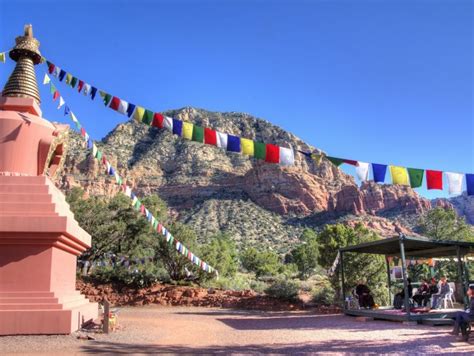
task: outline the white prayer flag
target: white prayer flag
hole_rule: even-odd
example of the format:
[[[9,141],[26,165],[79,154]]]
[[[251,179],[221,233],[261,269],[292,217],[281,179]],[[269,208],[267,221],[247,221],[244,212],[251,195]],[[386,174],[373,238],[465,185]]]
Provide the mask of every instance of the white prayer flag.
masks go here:
[[[58,77],[60,73],[61,69],[57,66],[56,66],[53,73],[53,76]]]
[[[164,127],[170,131],[172,132],[173,130],[173,122],[172,118],[165,116],[164,119]]]
[[[356,174],[359,180],[362,181],[362,182],[367,180],[368,179],[369,169],[369,163],[359,161],[358,164],[358,166],[356,168]]]
[[[58,109],[60,109],[65,103],[64,99],[63,99],[61,95],[59,99],[59,104],[57,108]]]
[[[49,76],[46,74],[45,74],[43,82],[44,86],[45,85],[49,83],[51,82],[49,81],[51,81]]]
[[[126,114],[127,112],[128,106],[128,102],[124,100],[120,100],[119,106],[117,111],[123,114]]]
[[[86,96],[90,93],[91,87],[91,85],[90,85],[86,83],[85,82],[83,90],[83,94]]]
[[[461,194],[462,192],[463,174],[458,173],[446,172],[446,178],[447,176],[449,194]]]
[[[217,147],[225,149],[227,149],[227,147],[228,135],[224,133],[218,132],[217,133]]]
[[[131,197],[131,192],[132,194],[131,188],[128,186],[126,186],[125,191],[125,195],[129,197]]]
[[[97,147],[94,143],[92,146],[92,154],[94,158],[97,154]]]
[[[294,165],[294,153],[292,149],[290,148],[281,147],[279,148],[280,156],[280,164],[283,166],[290,166]]]

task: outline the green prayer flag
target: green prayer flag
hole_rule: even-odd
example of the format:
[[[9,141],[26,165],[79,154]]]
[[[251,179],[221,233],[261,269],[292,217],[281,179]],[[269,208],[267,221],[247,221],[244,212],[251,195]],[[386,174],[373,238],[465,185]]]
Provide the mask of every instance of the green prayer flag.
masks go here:
[[[170,237],[169,244],[173,244],[174,238],[172,235]]]
[[[97,150],[96,158],[99,160],[102,159],[102,152],[99,150]]]
[[[409,176],[411,188],[418,188],[422,186],[424,171],[423,169],[407,168]]]
[[[158,221],[156,219],[153,223],[153,228],[156,229],[157,229],[158,225]]]
[[[344,160],[342,159],[337,158],[328,156],[326,156],[327,159],[336,166],[338,167],[344,163]]]
[[[153,118],[154,114],[153,112],[149,110],[145,110],[144,116],[143,117],[142,122],[149,125],[153,122]]]
[[[112,95],[108,94],[106,94],[104,98],[104,105],[107,106],[108,106],[108,105],[112,98]]]
[[[50,93],[53,94],[55,93],[56,89],[55,85],[52,83],[50,83]]]
[[[137,200],[135,204],[135,208],[137,211],[140,210],[142,203],[141,204],[140,200]]]
[[[77,82],[77,78],[75,77],[73,77],[70,84],[73,89],[75,87]]]
[[[200,126],[194,125],[193,129],[193,133],[192,140],[194,141],[203,143],[204,141],[204,128]]]
[[[259,142],[255,142],[254,140],[254,157],[258,159],[265,159],[266,157],[266,147],[265,143]]]

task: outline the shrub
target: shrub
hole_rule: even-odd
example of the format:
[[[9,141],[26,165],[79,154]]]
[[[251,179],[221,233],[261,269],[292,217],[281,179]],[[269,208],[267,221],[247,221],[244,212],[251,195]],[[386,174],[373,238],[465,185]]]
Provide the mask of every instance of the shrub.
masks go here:
[[[252,280],[250,283],[250,289],[258,293],[264,293],[266,289],[268,286],[266,282],[256,280]]]
[[[299,284],[297,281],[285,278],[278,278],[265,290],[266,294],[277,299],[293,301],[297,299],[299,288]]]
[[[330,305],[334,304],[335,296],[335,292],[333,288],[329,286],[322,286],[324,287],[315,288],[313,291],[312,296],[312,300],[315,304],[320,305]]]

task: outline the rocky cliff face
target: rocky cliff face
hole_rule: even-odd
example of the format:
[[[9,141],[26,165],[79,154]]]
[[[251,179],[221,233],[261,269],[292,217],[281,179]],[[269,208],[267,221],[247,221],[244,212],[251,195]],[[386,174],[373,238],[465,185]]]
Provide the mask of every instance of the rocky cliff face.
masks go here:
[[[105,137],[99,145],[122,176],[126,177],[139,196],[156,193],[166,200],[178,219],[191,224],[203,238],[219,230],[226,231],[243,244],[263,243],[283,251],[291,245],[305,226],[318,227],[329,222],[344,221],[350,224],[358,221],[386,236],[394,234],[394,221],[409,232],[410,223],[417,219],[418,214],[430,208],[431,202],[421,197],[409,187],[383,185],[367,182],[360,187],[355,184],[354,179],[326,160],[319,165],[297,153],[295,167],[283,167],[258,161],[238,154],[228,153],[218,148],[193,142],[174,136],[166,130],[160,130],[130,121],[119,125]],[[169,115],[232,134],[303,150],[314,149],[295,136],[263,120],[242,113],[219,113],[191,108],[169,111]],[[88,194],[109,195],[115,194],[118,189],[113,182],[102,174],[102,169],[96,161],[87,156],[78,136],[72,135],[64,170],[57,184],[66,191],[74,186],[82,186]]]
[[[474,196],[468,196],[465,191],[462,195],[458,196],[449,199],[436,199],[431,203],[434,204],[454,208],[459,216],[464,217],[467,223],[474,225]]]

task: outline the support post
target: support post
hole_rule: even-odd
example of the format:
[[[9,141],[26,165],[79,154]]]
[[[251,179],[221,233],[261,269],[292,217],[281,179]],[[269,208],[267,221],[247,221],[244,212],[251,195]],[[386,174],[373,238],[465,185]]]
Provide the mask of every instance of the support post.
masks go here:
[[[385,256],[386,261],[387,273],[387,280],[389,300],[389,304],[392,305],[391,285],[390,267],[389,260],[387,256]]]
[[[404,286],[404,296],[405,308],[407,315],[409,321],[410,319],[410,309],[408,291],[407,272],[406,267],[406,263],[404,245],[404,236],[400,234],[399,242],[400,248],[400,252],[402,263],[402,274]]]
[[[103,325],[103,330],[104,334],[108,334],[109,332],[109,324],[110,308],[110,304],[107,299],[104,298],[103,304],[104,306]]]
[[[341,279],[342,291],[341,291],[343,306],[344,310],[346,309],[346,305],[345,288],[344,268],[344,252],[340,251],[340,257]]]
[[[464,305],[467,309],[468,305],[468,301],[469,302],[466,294],[467,292],[466,285],[463,272],[463,266],[460,249],[460,246],[457,246],[456,252],[457,254],[458,278],[458,281],[460,284],[462,288],[463,292],[463,299]]]

